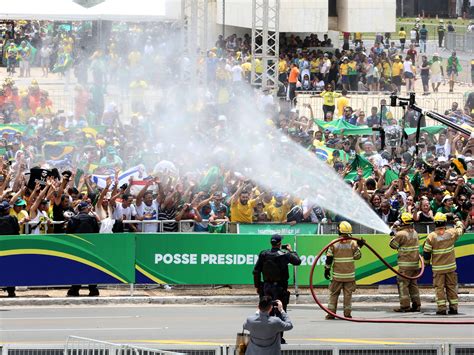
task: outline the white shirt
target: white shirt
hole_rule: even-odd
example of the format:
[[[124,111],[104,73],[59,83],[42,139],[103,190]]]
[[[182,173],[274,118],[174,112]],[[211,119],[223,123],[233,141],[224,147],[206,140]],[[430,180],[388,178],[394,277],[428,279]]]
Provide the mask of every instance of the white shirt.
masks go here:
[[[411,30],[410,33],[410,37],[412,40],[416,40],[416,36],[417,32],[416,30]]]
[[[116,204],[113,215],[113,219],[122,221],[125,220],[130,220],[138,214],[134,205],[131,205],[126,208],[124,208],[121,202],[116,202]]]
[[[136,215],[139,217],[143,217],[143,220],[147,221],[148,220],[158,220],[159,205],[155,199],[150,206],[146,205],[143,201],[139,206],[136,206]],[[146,233],[150,233],[157,232],[158,228],[158,224],[154,223],[147,223],[143,225],[142,229],[142,225],[138,224],[138,229]]]
[[[403,65],[404,69],[404,73],[405,72],[413,73],[412,68],[412,62],[408,60],[409,61],[404,61]]]
[[[233,82],[241,82],[242,80],[242,73],[243,71],[240,65],[234,65],[232,68],[232,78]]]

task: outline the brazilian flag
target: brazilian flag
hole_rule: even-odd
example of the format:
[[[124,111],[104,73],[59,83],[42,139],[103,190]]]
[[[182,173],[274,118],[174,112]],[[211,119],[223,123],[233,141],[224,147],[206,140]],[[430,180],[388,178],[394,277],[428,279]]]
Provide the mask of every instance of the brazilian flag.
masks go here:
[[[25,131],[28,125],[11,124],[1,124],[0,127],[0,137],[4,134],[8,134],[9,136],[9,140],[13,139],[13,136],[18,133],[23,134]]]
[[[46,141],[43,146],[43,155],[46,160],[59,160],[63,159],[68,155],[73,153],[75,149],[74,147],[74,143],[70,142],[66,142]]]

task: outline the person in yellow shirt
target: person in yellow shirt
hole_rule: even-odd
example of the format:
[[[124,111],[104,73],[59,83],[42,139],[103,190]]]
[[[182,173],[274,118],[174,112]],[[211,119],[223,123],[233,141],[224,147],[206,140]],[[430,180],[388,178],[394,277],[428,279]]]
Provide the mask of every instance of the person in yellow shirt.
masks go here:
[[[275,198],[275,202],[273,206],[270,211],[269,217],[272,222],[285,223],[287,222],[287,215],[290,210],[291,206],[289,205],[288,200],[286,201],[283,200],[284,196],[282,195],[284,194],[276,193],[274,197]]]
[[[360,46],[362,43],[362,33],[360,32],[356,32],[354,35],[354,43],[356,47]]]
[[[407,36],[405,29],[404,31],[404,27],[401,27],[399,33],[399,39],[402,53],[404,50],[406,39],[406,34]]]
[[[341,96],[341,94],[334,92],[333,88],[331,84],[327,84],[326,86],[326,90],[321,93],[320,95],[323,99],[323,105],[324,119],[326,119],[326,116],[330,111],[333,116],[335,109],[335,99]]]
[[[25,209],[27,204],[25,200],[18,198],[14,204],[13,203],[13,208],[10,209],[10,215],[16,217],[20,226],[20,234],[24,234],[25,223],[29,222],[29,217],[28,213]]]
[[[337,99],[337,108],[338,116],[342,116],[344,112],[344,108],[347,106],[350,106],[349,102],[349,98],[347,96],[347,90],[343,89],[341,92],[342,96],[341,97]]]
[[[310,62],[310,66],[311,80],[313,80],[319,75],[320,71],[320,67],[321,61],[319,57],[313,57],[311,61]]]
[[[251,60],[249,59],[248,58],[241,66],[241,67],[243,71],[243,75],[247,82],[248,81],[249,83],[250,79],[250,76],[252,68]]]
[[[402,77],[401,75],[403,72],[403,64],[400,60],[399,56],[395,57],[395,61],[392,65],[392,82],[393,90],[397,90],[398,94],[400,92],[401,88],[402,81]]]
[[[349,67],[349,60],[347,57],[343,57],[345,58],[342,58],[342,62],[339,67],[339,71],[341,76],[341,81],[343,88],[347,90],[349,87],[349,79],[348,75]]]
[[[282,82],[286,82],[288,77],[288,64],[284,56],[281,56],[278,64],[279,76],[279,81]]]
[[[262,193],[255,199],[251,199],[249,191],[251,187],[247,184],[242,183],[235,193],[231,196],[230,204],[231,222],[242,223],[252,223],[253,217],[253,212],[254,208],[259,201],[263,198],[264,193]]]

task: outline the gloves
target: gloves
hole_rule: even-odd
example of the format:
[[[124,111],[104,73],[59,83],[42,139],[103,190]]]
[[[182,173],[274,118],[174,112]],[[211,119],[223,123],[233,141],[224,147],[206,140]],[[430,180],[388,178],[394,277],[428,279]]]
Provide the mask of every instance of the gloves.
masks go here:
[[[455,226],[459,228],[464,228],[464,225],[462,221],[458,220],[455,222]]]
[[[330,280],[330,268],[325,268],[324,275],[325,279]]]
[[[366,242],[362,237],[360,240],[357,240],[357,244],[359,247],[360,248],[364,246]]]

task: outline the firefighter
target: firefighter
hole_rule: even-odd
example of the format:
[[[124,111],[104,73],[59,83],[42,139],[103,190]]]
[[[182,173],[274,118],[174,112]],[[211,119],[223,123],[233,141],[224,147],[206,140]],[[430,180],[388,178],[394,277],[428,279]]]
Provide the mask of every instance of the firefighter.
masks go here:
[[[328,307],[332,312],[336,313],[338,300],[341,290],[343,291],[344,313],[344,317],[348,318],[352,318],[351,313],[351,305],[352,293],[356,290],[355,275],[355,265],[354,261],[361,258],[360,248],[365,244],[364,238],[357,241],[349,239],[345,239],[330,246],[327,251],[326,258],[326,262],[324,275],[327,280],[330,280],[331,265],[333,269],[333,275],[332,280],[329,286],[329,290],[330,294]],[[342,221],[339,225],[338,229],[339,237],[350,237],[352,233],[352,227],[350,223],[346,221]],[[335,319],[333,315],[327,314],[325,319]]]
[[[398,228],[397,232],[391,232],[392,237],[389,244],[390,248],[398,250],[398,264],[400,273],[411,277],[416,276],[419,272],[419,241],[418,234],[414,229],[413,224],[414,222],[412,213],[404,212],[395,224]],[[397,280],[400,304],[400,307],[393,310],[396,312],[419,312],[421,304],[417,280],[407,279],[397,275]]]
[[[455,243],[464,232],[463,224],[456,216],[454,219],[455,224],[454,228],[446,229],[447,219],[445,214],[437,212],[434,217],[435,231],[429,234],[426,239],[423,250],[423,254],[426,265],[432,264],[433,278],[433,284],[435,289],[437,308],[436,315],[446,315],[446,295],[449,306],[448,314],[454,315],[458,313],[457,277],[456,268],[456,260],[454,246]]]

